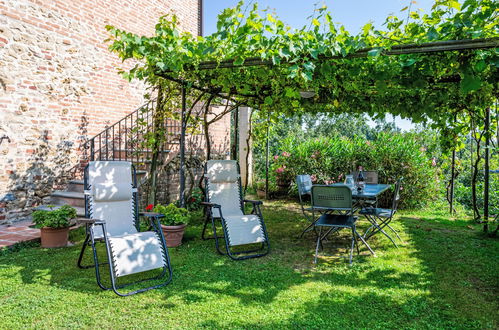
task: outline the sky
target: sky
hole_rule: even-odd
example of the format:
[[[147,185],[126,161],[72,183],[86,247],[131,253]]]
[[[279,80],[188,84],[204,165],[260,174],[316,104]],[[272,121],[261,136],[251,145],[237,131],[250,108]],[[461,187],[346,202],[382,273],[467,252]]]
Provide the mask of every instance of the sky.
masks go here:
[[[257,0],[260,9],[270,8],[286,23],[292,27],[297,28],[301,28],[307,23],[307,19],[313,12],[315,3],[321,6],[325,4],[332,15],[334,21],[345,26],[346,29],[352,34],[357,34],[364,25],[369,22],[373,23],[376,27],[381,29],[386,17],[393,14],[401,18],[407,16],[407,11],[401,12],[399,11],[410,4],[412,10],[417,10],[421,9],[424,12],[429,12],[434,1],[435,0],[327,0],[323,1],[307,0]],[[203,27],[204,35],[208,35],[216,31],[216,27],[217,15],[225,8],[235,6],[239,0],[204,0]],[[396,125],[405,130],[414,127],[410,121],[396,118]],[[245,3],[249,3],[251,0],[246,0]],[[393,120],[390,116],[387,120]]]

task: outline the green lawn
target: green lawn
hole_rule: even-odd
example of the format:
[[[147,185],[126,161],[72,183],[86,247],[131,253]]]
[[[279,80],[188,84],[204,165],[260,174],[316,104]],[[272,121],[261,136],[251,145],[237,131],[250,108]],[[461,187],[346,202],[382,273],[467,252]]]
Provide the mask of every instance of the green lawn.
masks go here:
[[[262,258],[236,262],[215,253],[213,241],[200,241],[201,222],[190,225],[183,246],[170,250],[174,271],[174,281],[166,287],[125,298],[101,290],[96,286],[93,270],[80,270],[75,266],[82,240],[82,231],[71,234],[77,243],[74,247],[59,249],[26,248],[0,256],[0,328],[36,327],[41,328],[81,327],[128,328],[202,328],[344,328],[495,328],[499,327],[498,306],[499,243],[497,239],[485,238],[480,232],[480,227],[464,220],[450,220],[445,213],[401,212],[395,220],[395,228],[399,230],[404,241],[398,250],[384,237],[373,237],[372,245],[379,257],[373,258],[363,249],[350,268],[347,259],[336,257],[345,254],[343,249],[348,243],[345,237],[334,237],[326,244],[318,266],[313,265],[314,244],[312,234],[302,239],[296,238],[306,223],[301,217],[296,204],[283,201],[265,202],[264,213],[272,246],[271,254]]]

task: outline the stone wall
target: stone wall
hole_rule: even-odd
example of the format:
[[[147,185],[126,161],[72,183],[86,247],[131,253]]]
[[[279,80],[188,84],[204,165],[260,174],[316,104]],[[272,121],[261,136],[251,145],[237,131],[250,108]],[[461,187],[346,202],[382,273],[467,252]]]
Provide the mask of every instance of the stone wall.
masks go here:
[[[78,162],[77,148],[82,142],[125,116],[143,103],[144,86],[138,82],[128,83],[117,74],[118,68],[129,69],[131,64],[124,64],[114,55],[109,52],[104,41],[108,36],[104,26],[110,24],[139,34],[150,35],[159,17],[172,12],[177,13],[182,29],[198,34],[198,0],[0,0],[0,136],[8,136],[10,140],[4,139],[0,145],[0,223],[26,213],[30,207],[38,205],[50,193],[54,179]]]

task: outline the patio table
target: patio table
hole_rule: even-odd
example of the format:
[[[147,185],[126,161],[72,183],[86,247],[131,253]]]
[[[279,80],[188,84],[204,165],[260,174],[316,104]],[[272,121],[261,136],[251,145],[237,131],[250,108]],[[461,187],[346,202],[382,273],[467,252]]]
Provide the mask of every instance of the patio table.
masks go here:
[[[389,184],[366,184],[363,190],[359,192],[356,188],[352,190],[352,198],[355,199],[356,203],[354,210],[357,210],[363,206],[365,201],[371,199],[376,199],[380,195],[391,187]],[[341,185],[337,183],[332,185]]]
[[[385,191],[389,189],[391,185],[385,184],[365,184],[365,185],[364,189],[360,192],[356,189],[352,190],[352,197],[356,199],[370,199],[375,198]]]

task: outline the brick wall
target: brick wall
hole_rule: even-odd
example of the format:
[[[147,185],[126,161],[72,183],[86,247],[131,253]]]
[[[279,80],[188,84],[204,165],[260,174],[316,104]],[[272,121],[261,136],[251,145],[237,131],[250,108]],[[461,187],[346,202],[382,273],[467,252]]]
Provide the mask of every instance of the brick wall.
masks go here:
[[[109,52],[104,41],[108,36],[104,26],[110,24],[135,33],[147,35],[152,33],[159,16],[173,12],[177,14],[182,29],[198,34],[198,0],[0,0],[0,136],[7,135],[11,141],[4,140],[0,147],[0,199],[10,192],[16,199],[10,203],[0,202],[0,222],[40,203],[50,192],[53,179],[76,164],[78,160],[76,149],[81,142],[99,132],[107,125],[118,121],[143,103],[144,86],[139,82],[128,83],[117,74],[117,68],[128,69],[130,65],[124,64],[114,55]]]
[[[197,187],[202,177],[206,160],[206,140],[202,126],[196,128],[197,134],[188,134],[186,137],[186,156],[185,154],[186,168],[185,174],[186,180],[186,195],[192,189]],[[157,202],[164,203],[175,202],[179,197],[179,190],[180,182],[179,171],[180,169],[179,144],[168,147],[171,151],[166,158],[165,162],[166,166],[160,167],[158,177]],[[210,125],[209,131],[211,146],[211,159],[230,159],[231,129],[231,119],[230,115],[225,115]],[[145,205],[149,191],[148,182],[144,182],[139,189],[142,205]],[[218,106],[212,106],[207,120],[213,119],[215,115],[223,112],[226,107]],[[197,107],[195,111],[202,112],[202,107]]]

